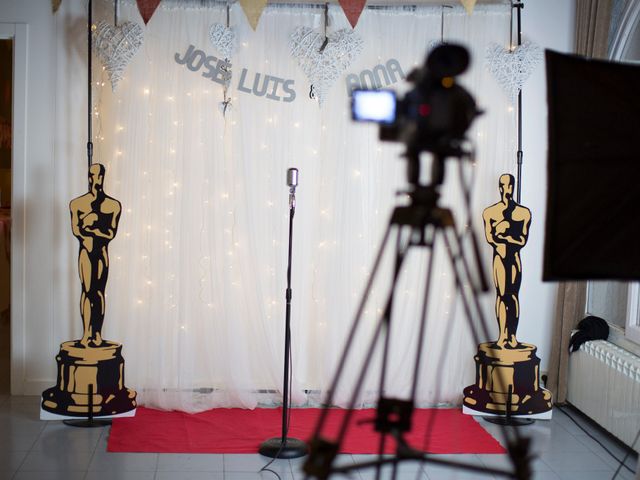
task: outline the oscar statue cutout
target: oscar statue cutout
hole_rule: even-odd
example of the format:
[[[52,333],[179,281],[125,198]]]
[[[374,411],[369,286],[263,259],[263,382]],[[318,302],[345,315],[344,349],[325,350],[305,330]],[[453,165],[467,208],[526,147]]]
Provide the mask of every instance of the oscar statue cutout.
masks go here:
[[[102,329],[105,313],[105,291],[109,267],[108,246],[116,235],[122,207],[119,201],[105,194],[103,189],[105,168],[100,164],[92,164],[89,169],[89,192],[72,200],[70,204],[72,233],[80,243],[78,265],[81,287],[80,310],[83,326],[82,339],[62,343],[57,358],[57,385],[45,391],[42,397],[42,418],[56,418],[46,413],[68,417],[81,417],[88,418],[130,414],[136,409],[136,392],[124,386],[124,360],[121,353],[123,345],[103,339]]]
[[[475,358],[476,366],[476,383],[464,388],[463,413],[482,415],[487,414],[514,416],[525,418],[551,418],[551,393],[539,386],[539,359],[536,355],[537,346],[518,341],[516,336],[520,314],[519,293],[522,276],[522,267],[520,251],[527,243],[532,213],[513,199],[515,180],[511,174],[503,174],[499,180],[500,201],[484,210],[483,215],[486,239],[493,249],[493,278],[496,291],[495,313],[499,331],[497,341],[479,344]]]

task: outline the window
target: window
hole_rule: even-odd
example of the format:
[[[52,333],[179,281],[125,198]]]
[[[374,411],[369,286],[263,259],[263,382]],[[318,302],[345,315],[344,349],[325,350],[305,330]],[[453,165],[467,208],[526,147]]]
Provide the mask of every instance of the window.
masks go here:
[[[625,328],[625,337],[630,340],[639,344],[640,344],[640,283],[635,282],[629,285],[629,289],[627,315],[627,320]]]
[[[640,283],[636,282],[631,283],[608,281],[589,281],[587,287],[586,314],[601,317],[609,323],[610,328],[609,341],[640,356]]]
[[[636,282],[631,283],[608,281],[589,281],[587,287],[586,313],[604,318],[609,324],[610,328],[609,341],[635,354],[640,356],[640,283]],[[616,2],[612,16],[612,22],[609,34],[609,60],[629,63],[640,63],[640,2],[628,2]]]

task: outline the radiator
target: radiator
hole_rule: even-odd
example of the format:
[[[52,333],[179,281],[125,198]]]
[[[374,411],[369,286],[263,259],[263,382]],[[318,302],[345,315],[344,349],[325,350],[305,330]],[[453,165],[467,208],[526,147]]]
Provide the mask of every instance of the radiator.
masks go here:
[[[606,341],[599,340],[587,342],[581,346],[580,350],[571,354],[569,364],[568,401],[624,443],[631,446],[640,428],[640,358]],[[634,450],[639,451],[640,445],[636,444]]]

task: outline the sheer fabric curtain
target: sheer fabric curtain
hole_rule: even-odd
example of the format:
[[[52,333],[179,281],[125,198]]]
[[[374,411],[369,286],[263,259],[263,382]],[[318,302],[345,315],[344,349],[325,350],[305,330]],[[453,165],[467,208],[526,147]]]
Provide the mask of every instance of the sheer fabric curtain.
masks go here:
[[[232,59],[231,108],[224,117],[218,107],[223,98],[222,87],[174,60],[176,54],[183,56],[189,45],[217,56],[207,37],[212,23],[225,23],[225,8],[193,9],[163,9],[162,4],[145,29],[144,43],[114,94],[103,72],[96,93],[96,160],[107,165],[106,191],[124,204],[119,233],[110,246],[111,264],[107,304],[107,337],[123,341],[128,385],[137,389],[142,405],[190,411],[222,406],[253,408],[261,402],[278,402],[281,397],[284,330],[288,204],[285,170],[295,166],[300,170],[293,248],[293,395],[295,404],[315,404],[328,388],[381,237],[397,199],[396,192],[407,187],[401,145],[379,143],[376,126],[352,123],[345,77],[397,59],[405,74],[424,60],[429,45],[440,39],[441,8],[365,10],[355,31],[364,41],[363,51],[331,89],[322,107],[308,96],[310,83],[289,53],[289,34],[300,25],[322,30],[323,8],[269,5],[253,33],[237,3],[231,9],[231,24],[237,29],[238,49]],[[464,167],[474,179],[474,222],[481,239],[481,210],[498,199],[497,176],[513,170],[515,154],[515,116],[511,104],[484,66],[485,49],[491,41],[508,46],[510,6],[478,6],[470,17],[460,7],[445,10],[445,40],[464,43],[472,51],[472,69],[460,79],[485,111],[468,135],[477,144],[477,165]],[[435,271],[418,400],[423,404],[460,402],[462,388],[473,381],[475,344],[460,306],[456,307],[452,276],[441,244],[435,258]],[[417,250],[409,255],[396,302],[387,394],[400,395],[409,391],[427,256]],[[349,362],[345,379],[335,392],[338,403],[344,406],[379,311],[390,274],[390,256],[385,262]],[[250,89],[257,74],[294,80],[295,101],[278,101],[237,89],[243,70]],[[456,161],[449,161],[442,203],[453,206],[464,229]],[[377,396],[377,378],[369,374],[358,405],[370,404]],[[329,33],[349,26],[342,12],[331,5]],[[495,333],[492,293],[482,300],[490,332]],[[122,5],[119,19],[140,21],[134,4]],[[491,250],[486,246],[483,260],[488,267]],[[401,81],[391,87],[404,91],[409,87]]]

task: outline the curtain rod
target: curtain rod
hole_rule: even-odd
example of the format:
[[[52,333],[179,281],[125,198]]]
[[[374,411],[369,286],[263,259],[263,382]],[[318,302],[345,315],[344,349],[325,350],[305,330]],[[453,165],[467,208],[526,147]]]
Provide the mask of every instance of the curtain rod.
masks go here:
[[[395,6],[430,5],[436,6],[445,5],[458,5],[460,1],[454,0],[386,0],[368,0],[365,6],[384,6],[391,7]],[[338,0],[329,0],[325,1],[313,0],[268,0],[268,4],[282,4],[280,3],[311,5],[339,4]],[[478,0],[476,5],[487,4],[508,4],[510,0]]]
[[[393,7],[424,6],[460,5],[459,0],[367,0],[365,7]],[[159,6],[169,6],[173,8],[178,8],[181,6],[199,6],[204,7],[216,5],[236,4],[238,0],[163,0]],[[268,0],[267,6],[272,5],[296,5],[323,6],[327,4],[335,5],[339,5],[339,0]],[[477,5],[493,5],[510,4],[510,0],[477,0]],[[136,3],[132,0],[125,0],[125,3]]]

